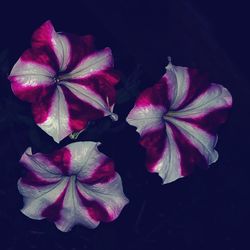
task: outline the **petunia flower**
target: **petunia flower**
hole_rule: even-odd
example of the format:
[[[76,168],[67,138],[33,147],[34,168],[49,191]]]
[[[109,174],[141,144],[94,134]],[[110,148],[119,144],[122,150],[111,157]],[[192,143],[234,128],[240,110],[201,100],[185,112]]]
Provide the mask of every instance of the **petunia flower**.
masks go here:
[[[73,132],[82,130],[87,127],[88,122],[105,116],[111,116],[115,121],[118,117],[113,113],[113,109],[115,101],[115,91],[114,86],[118,81],[118,76],[113,69],[113,60],[111,51],[108,47],[98,52],[93,50],[93,40],[91,36],[77,36],[72,34],[60,33],[55,32],[52,22],[48,21],[34,32],[32,39],[32,47],[24,52],[12,69],[9,78],[13,92],[20,99],[31,103],[34,119],[38,126],[51,136],[56,142],[60,142],[64,138]]]
[[[137,127],[137,132],[141,135],[140,144],[146,149],[146,163],[147,169],[151,172],[158,173],[163,180],[163,184],[171,182],[179,178],[189,175],[197,166],[205,168],[218,160],[218,154],[215,148],[217,141],[217,130],[220,124],[224,123],[227,117],[228,112],[232,105],[232,98],[228,90],[222,86],[214,83],[209,83],[205,76],[200,74],[197,70],[184,67],[175,66],[170,63],[166,68],[166,72],[158,83],[142,92],[138,98],[133,108],[130,112],[127,118],[127,122],[131,125]]]
[[[94,228],[98,226],[101,221],[107,222],[115,220],[119,215],[124,206],[128,203],[128,199],[124,195],[120,176],[114,169],[114,164],[112,160],[99,151],[97,147],[100,143],[90,142],[75,142],[49,155],[40,153],[32,154],[29,147],[23,155],[20,161],[26,170],[24,177],[20,178],[18,182],[18,186],[19,192],[24,196],[24,205],[22,213],[32,219],[40,220],[46,218],[51,221],[53,221],[58,229],[64,232],[70,231],[73,226],[77,224],[81,224],[89,228]]]

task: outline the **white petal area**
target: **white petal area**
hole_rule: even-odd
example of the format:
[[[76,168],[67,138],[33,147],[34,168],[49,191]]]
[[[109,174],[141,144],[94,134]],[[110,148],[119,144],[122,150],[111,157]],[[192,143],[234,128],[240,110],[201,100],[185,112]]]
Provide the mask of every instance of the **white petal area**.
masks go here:
[[[170,63],[166,68],[166,72],[164,76],[162,77],[166,78],[167,83],[168,87],[169,96],[170,104],[171,108],[174,109],[178,108],[185,99],[188,93],[189,85],[189,81],[188,68],[179,66],[175,66]]]
[[[48,117],[45,122],[44,122],[37,125],[42,129],[48,134],[53,137],[54,141],[58,143],[68,135],[72,132],[71,131],[69,127],[69,116],[68,112],[67,105],[64,95],[60,86],[57,86],[56,92],[53,99],[52,104],[52,106]]]
[[[17,63],[13,68],[9,77],[7,78],[10,80],[13,93],[23,101],[27,101],[33,103],[38,101],[42,96],[48,92],[50,87],[54,84],[53,79],[53,72],[49,72],[46,67],[33,63],[23,63],[23,67],[19,65],[21,60],[19,59]]]
[[[58,167],[52,165],[43,154],[40,153],[32,154],[31,147],[28,147],[22,156],[19,162],[25,164],[25,167],[30,170],[40,174],[47,178],[53,177],[54,179],[55,175],[60,175],[61,173]]]
[[[130,112],[127,117],[126,120],[129,124],[136,127],[136,131],[141,135],[142,135],[148,131],[153,128],[158,127],[162,124],[163,121],[162,118],[166,110],[165,108],[158,106],[150,105],[149,105],[142,107],[143,106],[138,107],[134,107]]]
[[[57,33],[54,28],[53,24],[49,20],[44,23],[33,33],[32,40],[32,48],[35,48],[39,50],[44,51],[44,48],[48,49],[48,48],[53,51],[57,58],[58,64],[60,71],[61,71],[65,70],[70,60],[71,52],[71,48],[70,43],[66,36],[62,34]]]
[[[22,156],[20,160],[20,163],[23,163],[25,166],[25,168],[35,173],[36,174],[38,174],[46,179],[52,180],[58,176],[62,175],[61,174],[61,172],[58,167],[52,165],[51,162],[50,162],[43,156],[45,155],[40,153],[32,154],[31,147],[28,147]]]
[[[43,186],[34,186],[28,185],[25,183],[23,183],[22,179],[19,179],[18,182],[18,189],[21,195],[22,194],[24,196],[24,200],[28,200],[35,199],[39,198],[40,196],[54,189],[56,186],[61,184],[62,180],[62,178],[57,178],[57,181],[58,182]],[[55,179],[56,181],[56,176]],[[26,197],[28,198],[25,198]]]
[[[54,70],[51,67],[39,64],[38,63],[24,60],[22,60],[22,56],[16,63],[12,69],[10,73],[10,76],[14,76],[33,77],[42,77],[42,76],[46,78],[53,78],[55,74]]]
[[[67,146],[67,149],[69,149],[71,154],[71,164],[73,168],[72,171],[73,174],[77,174],[78,178],[85,178],[89,177],[100,164],[103,160],[107,159],[107,156],[106,156],[99,151],[97,147],[101,144],[98,142],[93,142],[89,141],[87,142],[79,142],[73,143]]]
[[[231,107],[232,103],[232,97],[228,90],[222,86],[218,84],[211,84],[211,87],[192,102],[184,108],[180,110],[171,112],[170,110],[167,115],[169,116],[185,118],[199,118],[217,109],[223,108],[227,108]]]
[[[71,176],[69,185],[67,189],[63,203],[63,207],[60,214],[61,214],[61,218],[59,221],[55,222],[56,227],[61,231],[63,232],[67,232],[71,230],[74,225],[80,225],[80,224],[85,226],[88,228],[95,228],[98,226],[100,222],[98,221],[93,220],[89,215],[85,207],[81,205],[81,201],[76,191],[76,176]]]
[[[76,79],[80,78],[80,79],[88,77],[100,71],[106,70],[107,69],[111,67],[113,67],[113,60],[112,53],[110,48],[106,48],[98,52],[93,53],[87,57],[86,57],[77,65],[75,69],[73,69],[70,73],[65,75],[64,77],[65,79],[70,78]]]
[[[156,164],[155,171],[153,172],[157,172],[162,179],[164,184],[172,182],[182,177],[183,177],[181,173],[181,158],[179,150],[174,138],[172,129],[166,123],[166,144],[164,152],[162,156]]]
[[[63,82],[62,84],[67,87],[70,91],[80,99],[83,101],[88,103],[96,109],[104,111],[104,115],[111,115],[112,113],[107,103],[103,101],[103,99],[97,94],[93,91],[82,85],[74,83],[67,82]]]
[[[65,35],[56,33],[55,34],[52,39],[52,43],[54,51],[58,59],[60,71],[66,70],[71,58],[71,47],[70,43],[68,39]]]
[[[83,184],[79,182],[77,183],[77,187],[90,198],[97,201],[98,202],[104,207],[112,219],[110,220],[113,220],[117,218],[123,208],[129,201],[126,197],[123,192],[122,181],[119,174],[116,173],[115,177],[110,180],[109,182],[92,185]]]
[[[169,121],[177,127],[189,141],[192,145],[198,149],[200,153],[204,156],[207,161],[208,165],[212,164],[218,160],[218,154],[216,150],[214,148],[216,145],[218,139],[217,136],[214,136],[209,134],[203,130],[194,125],[187,122],[176,119],[172,117],[167,117],[167,121]]]
[[[56,184],[40,190],[40,194],[35,197],[30,196],[31,192],[27,192],[27,190],[26,189],[22,189],[22,185],[20,185],[20,180],[18,183],[18,187],[19,191],[24,197],[24,206],[21,210],[22,213],[28,217],[32,219],[40,220],[45,218],[42,215],[42,211],[52,204],[55,203],[58,198],[62,193],[66,187],[68,182],[68,177],[64,177],[60,182]]]
[[[13,84],[17,84],[13,90],[14,92],[16,88],[31,87],[44,87],[48,86],[53,85],[53,81],[52,78],[42,75],[30,74],[28,75],[20,75],[13,77],[9,77],[10,80],[11,78],[12,84],[13,87]],[[30,91],[28,90],[26,89],[26,91]]]

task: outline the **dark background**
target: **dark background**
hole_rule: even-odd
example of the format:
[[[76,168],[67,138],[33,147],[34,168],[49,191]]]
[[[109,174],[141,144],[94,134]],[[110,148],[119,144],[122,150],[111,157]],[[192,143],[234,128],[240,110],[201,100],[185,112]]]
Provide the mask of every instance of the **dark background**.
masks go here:
[[[246,2],[177,0],[134,1],[130,0],[102,1],[97,0],[57,2],[51,2],[38,1],[1,4],[0,13],[1,38],[0,43],[0,72],[1,76],[0,91],[0,233],[0,250],[32,249],[75,250],[133,250],[151,250],[155,249],[182,250],[196,249],[203,250],[249,250],[250,200],[249,163],[249,114],[250,85],[249,67],[250,49],[249,26],[250,22],[249,9]],[[9,71],[24,50],[29,47],[32,32],[48,19],[52,21],[57,31],[65,31],[81,35],[92,34],[96,37],[97,48],[111,47],[115,57],[116,67],[124,73],[119,89],[119,101],[115,111],[121,120],[113,125],[107,119],[93,125],[92,130],[80,136],[79,140],[99,140],[104,144],[100,149],[115,160],[117,171],[121,174],[125,193],[130,201],[116,221],[106,224],[102,222],[96,230],[89,230],[77,225],[70,233],[60,233],[53,224],[46,221],[34,221],[21,214],[19,210],[22,206],[22,197],[17,193],[16,182],[22,173],[18,161],[27,146],[31,146],[36,150],[48,152],[58,146],[33,123],[29,105],[21,102],[13,95],[6,77]],[[124,120],[130,110],[139,91],[153,84],[163,75],[168,55],[172,56],[174,65],[194,67],[208,72],[211,81],[223,84],[233,95],[234,105],[228,121],[221,129],[217,148],[220,156],[218,162],[207,171],[198,170],[191,176],[163,186],[159,177],[146,171],[144,163],[144,151],[138,144],[139,137],[134,128],[127,125]],[[60,146],[67,144],[71,140],[65,139]]]

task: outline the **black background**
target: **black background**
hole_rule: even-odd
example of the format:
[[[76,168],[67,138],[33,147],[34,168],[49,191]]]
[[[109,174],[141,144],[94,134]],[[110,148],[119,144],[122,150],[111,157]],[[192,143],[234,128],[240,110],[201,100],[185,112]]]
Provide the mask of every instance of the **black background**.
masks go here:
[[[1,6],[0,13],[1,41],[0,72],[1,76],[0,93],[0,232],[0,250],[11,249],[97,250],[168,249],[230,250],[249,249],[250,190],[249,173],[249,114],[250,85],[249,68],[250,49],[249,28],[250,21],[249,8],[245,2],[178,0],[133,1],[128,0],[102,1],[97,0],[57,2],[48,3],[41,1],[10,3]],[[53,224],[46,221],[34,221],[21,214],[19,210],[22,206],[22,197],[18,194],[16,183],[21,174],[18,160],[29,144],[37,150],[46,152],[58,147],[48,136],[33,124],[29,105],[21,102],[12,95],[6,76],[23,51],[29,47],[32,32],[48,19],[52,21],[57,31],[65,31],[81,35],[94,34],[98,48],[111,47],[115,57],[116,67],[123,72],[124,81],[130,79],[133,84],[140,83],[139,91],[153,84],[163,75],[167,60],[167,56],[172,55],[173,64],[198,68],[208,73],[211,81],[223,84],[233,95],[234,105],[228,121],[221,129],[217,148],[220,156],[218,161],[207,171],[198,170],[191,176],[163,186],[159,177],[146,171],[144,163],[144,151],[138,144],[139,137],[134,128],[127,125],[124,120],[133,105],[137,92],[129,99],[117,105],[115,112],[119,114],[120,121],[104,130],[102,122],[98,131],[80,136],[80,140],[88,139],[99,140],[103,143],[102,150],[115,160],[117,170],[122,177],[125,194],[131,200],[116,221],[106,224],[102,222],[96,230],[89,230],[77,225],[70,233],[60,233]],[[71,140],[65,139],[60,146],[67,144]]]

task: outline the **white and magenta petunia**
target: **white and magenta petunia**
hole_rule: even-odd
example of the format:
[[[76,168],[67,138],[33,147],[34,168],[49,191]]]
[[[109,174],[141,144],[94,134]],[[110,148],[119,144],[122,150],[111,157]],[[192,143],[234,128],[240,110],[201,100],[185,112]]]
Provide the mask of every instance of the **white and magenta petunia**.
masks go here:
[[[123,192],[122,183],[120,176],[114,169],[114,164],[112,160],[99,151],[97,147],[100,143],[90,142],[75,142],[49,155],[40,153],[32,154],[30,148],[27,149],[20,161],[26,170],[24,177],[20,178],[18,182],[18,186],[19,192],[24,196],[24,206],[21,212],[30,218],[40,220],[46,218],[54,222],[57,228],[64,232],[68,232],[75,224],[81,224],[89,228],[96,228],[101,221],[107,222],[115,220],[119,215],[121,211],[128,201]]]
[[[137,100],[134,107],[130,112],[127,118],[127,122],[131,125],[137,127],[137,132],[141,135],[140,143],[146,150],[146,166],[149,171],[158,173],[163,180],[163,184],[171,182],[181,177],[186,176],[192,172],[196,166],[206,167],[218,160],[218,154],[215,148],[217,141],[217,130],[220,124],[224,123],[232,104],[232,98],[228,90],[222,86],[214,83],[209,83],[205,76],[199,73],[197,70],[184,67],[175,66],[170,63],[166,68],[166,72],[159,82],[153,86],[143,91]]]
[[[93,46],[93,38],[90,36],[77,36],[72,34],[60,33],[55,32],[52,22],[48,21],[34,32],[32,39],[32,47],[24,52],[11,71],[9,78],[13,92],[19,99],[32,103],[32,109],[35,122],[58,143],[64,138],[73,132],[82,130],[87,127],[88,122],[105,116],[110,116],[114,119],[118,118],[113,112],[116,92],[114,86],[119,80],[118,74],[113,71],[113,57],[110,49],[106,48],[100,51],[94,51]]]

